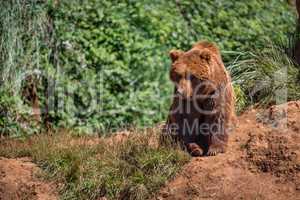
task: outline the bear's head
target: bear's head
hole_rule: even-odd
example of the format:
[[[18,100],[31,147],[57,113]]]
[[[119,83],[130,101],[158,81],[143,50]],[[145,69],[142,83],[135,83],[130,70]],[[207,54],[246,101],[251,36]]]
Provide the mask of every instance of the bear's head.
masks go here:
[[[180,95],[185,98],[189,98],[196,94],[201,93],[201,84],[207,84],[211,79],[212,70],[213,70],[212,66],[212,62],[213,56],[217,56],[218,50],[213,44],[205,42],[201,42],[194,45],[192,49],[186,52],[179,50],[173,50],[169,53],[172,63],[170,73],[170,78],[175,85],[176,89],[176,92]]]

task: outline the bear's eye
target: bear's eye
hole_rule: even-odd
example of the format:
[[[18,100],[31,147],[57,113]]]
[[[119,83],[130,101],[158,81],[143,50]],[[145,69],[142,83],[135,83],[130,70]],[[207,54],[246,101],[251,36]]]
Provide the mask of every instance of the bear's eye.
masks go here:
[[[175,82],[179,82],[180,78],[181,80],[181,75],[173,71],[171,73],[171,80]]]
[[[176,73],[175,76],[175,81],[178,82],[179,82],[182,77],[181,76],[181,75]]]

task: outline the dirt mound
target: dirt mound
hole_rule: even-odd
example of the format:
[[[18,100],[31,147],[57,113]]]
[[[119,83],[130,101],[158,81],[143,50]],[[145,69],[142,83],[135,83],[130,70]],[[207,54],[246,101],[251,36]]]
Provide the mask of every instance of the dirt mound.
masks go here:
[[[214,199],[227,200],[236,199],[289,200],[300,199],[300,150],[299,146],[300,140],[300,102],[291,102],[278,106],[273,106],[266,110],[258,109],[250,109],[239,117],[239,124],[237,128],[230,138],[228,152],[214,157],[209,157],[193,158],[191,162],[186,165],[182,171],[161,190],[155,199],[193,199],[197,200],[206,199],[216,200]]]
[[[297,173],[300,172],[300,161],[299,163],[300,154],[299,147],[296,146],[300,144],[300,134],[295,134],[287,133],[284,135],[275,131],[273,132],[269,132],[264,135],[256,135],[250,134],[248,143],[247,144],[247,160],[255,166],[257,167],[257,169],[263,172],[270,172],[278,177],[290,180],[297,180]]]
[[[256,199],[257,200],[300,200],[300,131],[300,101],[271,107],[265,110],[261,109],[250,109],[239,117],[238,127],[230,138],[228,152],[212,157],[204,157],[192,158],[191,162],[185,165],[180,173],[165,185],[153,199],[180,200],[185,199],[198,200],[233,200],[237,199],[250,200]],[[39,180],[35,174],[40,170],[28,159],[12,159],[0,158],[0,200],[21,199],[33,199],[50,200],[57,199],[57,193],[53,190],[54,186],[50,183]],[[129,137],[127,132],[104,140],[111,143],[120,142]],[[82,141],[73,141],[74,143],[83,142],[83,144],[93,144],[96,142]],[[101,142],[100,138],[97,142]]]
[[[259,129],[249,133],[249,139],[246,145],[246,160],[252,164],[252,171],[258,170],[264,172],[269,172],[279,178],[282,182],[289,181],[294,182],[297,187],[300,187],[300,150],[299,146],[300,142],[300,103],[298,102],[288,102],[290,103],[279,106],[274,106],[263,112],[257,119],[258,122],[261,122],[265,125]]]
[[[17,159],[12,159],[0,158],[0,200],[56,200],[58,195],[54,190],[52,185],[39,180],[36,176],[41,170],[27,158]]]

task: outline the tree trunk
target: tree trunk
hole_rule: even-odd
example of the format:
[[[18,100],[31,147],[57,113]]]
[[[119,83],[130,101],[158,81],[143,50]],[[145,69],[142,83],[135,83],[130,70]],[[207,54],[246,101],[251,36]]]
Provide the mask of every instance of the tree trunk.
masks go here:
[[[295,59],[296,63],[300,65],[300,41],[299,37],[300,29],[300,0],[296,0],[296,6],[298,14],[297,30],[296,32],[297,36],[296,34],[295,49]]]

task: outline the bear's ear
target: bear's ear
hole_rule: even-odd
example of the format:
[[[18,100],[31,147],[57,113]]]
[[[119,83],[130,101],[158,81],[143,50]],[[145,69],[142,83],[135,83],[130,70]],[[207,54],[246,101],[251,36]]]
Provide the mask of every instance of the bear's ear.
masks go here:
[[[169,53],[170,59],[171,57],[172,62],[175,62],[183,53],[183,51],[179,50],[171,50]]]
[[[205,50],[200,53],[200,58],[204,60],[209,63],[211,59],[211,52]]]

